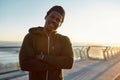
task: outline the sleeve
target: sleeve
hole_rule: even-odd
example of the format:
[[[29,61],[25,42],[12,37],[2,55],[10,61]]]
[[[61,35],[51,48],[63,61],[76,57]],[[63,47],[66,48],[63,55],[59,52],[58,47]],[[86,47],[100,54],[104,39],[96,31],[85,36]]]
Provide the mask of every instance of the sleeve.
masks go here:
[[[20,64],[21,70],[28,71],[40,71],[52,69],[52,67],[46,63],[44,63],[41,61],[36,59],[34,54],[35,52],[32,45],[32,39],[30,35],[31,34],[27,34],[24,39],[20,50],[19,57]]]
[[[43,60],[44,61],[50,64],[51,65],[55,66],[57,69],[68,69],[72,68],[74,60],[73,51],[71,43],[68,37],[64,37],[63,41],[62,46],[61,56],[48,56],[50,55],[47,56],[46,54]]]

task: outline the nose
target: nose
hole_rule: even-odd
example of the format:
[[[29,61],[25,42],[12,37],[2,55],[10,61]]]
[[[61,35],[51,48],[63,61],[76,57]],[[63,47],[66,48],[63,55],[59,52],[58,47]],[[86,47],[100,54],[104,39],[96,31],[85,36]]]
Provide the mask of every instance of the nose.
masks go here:
[[[60,23],[56,21],[58,20],[54,18],[52,21],[52,22],[54,25],[58,25]]]
[[[59,25],[55,22],[52,22],[52,24],[56,27]]]

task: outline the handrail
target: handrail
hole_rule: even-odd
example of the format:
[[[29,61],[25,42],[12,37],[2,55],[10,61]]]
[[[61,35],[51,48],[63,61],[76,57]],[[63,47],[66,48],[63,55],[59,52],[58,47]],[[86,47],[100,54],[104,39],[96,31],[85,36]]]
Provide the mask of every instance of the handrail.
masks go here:
[[[20,46],[0,46],[0,48],[20,48]]]
[[[20,71],[18,70],[10,70],[12,71],[2,72],[0,74],[1,75],[13,72]]]

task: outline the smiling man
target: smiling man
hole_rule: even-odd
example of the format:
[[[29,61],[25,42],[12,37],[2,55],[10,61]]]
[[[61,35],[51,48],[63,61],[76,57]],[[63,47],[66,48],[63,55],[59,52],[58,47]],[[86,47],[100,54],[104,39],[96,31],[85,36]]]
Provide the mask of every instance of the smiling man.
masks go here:
[[[25,36],[20,52],[19,58],[20,60],[20,65],[21,69],[25,71],[29,71],[29,79],[32,80],[61,80],[65,79],[63,77],[62,69],[68,69],[72,68],[73,62],[74,62],[73,55],[73,51],[71,43],[68,37],[57,33],[57,29],[60,27],[64,20],[65,14],[65,13],[64,9],[60,6],[53,6],[47,13],[45,17],[45,22],[46,20],[44,27],[36,27],[29,29],[29,33]]]

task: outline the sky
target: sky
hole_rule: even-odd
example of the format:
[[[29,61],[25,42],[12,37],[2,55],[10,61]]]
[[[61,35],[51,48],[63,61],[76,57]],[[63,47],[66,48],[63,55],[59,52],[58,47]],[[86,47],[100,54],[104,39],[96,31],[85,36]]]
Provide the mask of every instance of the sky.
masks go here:
[[[29,28],[34,27],[40,26],[44,26],[45,19],[44,18],[44,17],[49,9],[53,6],[55,5],[59,5],[63,7],[64,8],[66,13],[64,22],[60,28],[58,29],[58,33],[69,36],[72,42],[92,42],[99,43],[116,44],[120,44],[120,36],[119,38],[120,32],[119,28],[120,26],[120,0],[0,0],[0,41],[23,41],[24,36],[28,33]]]

